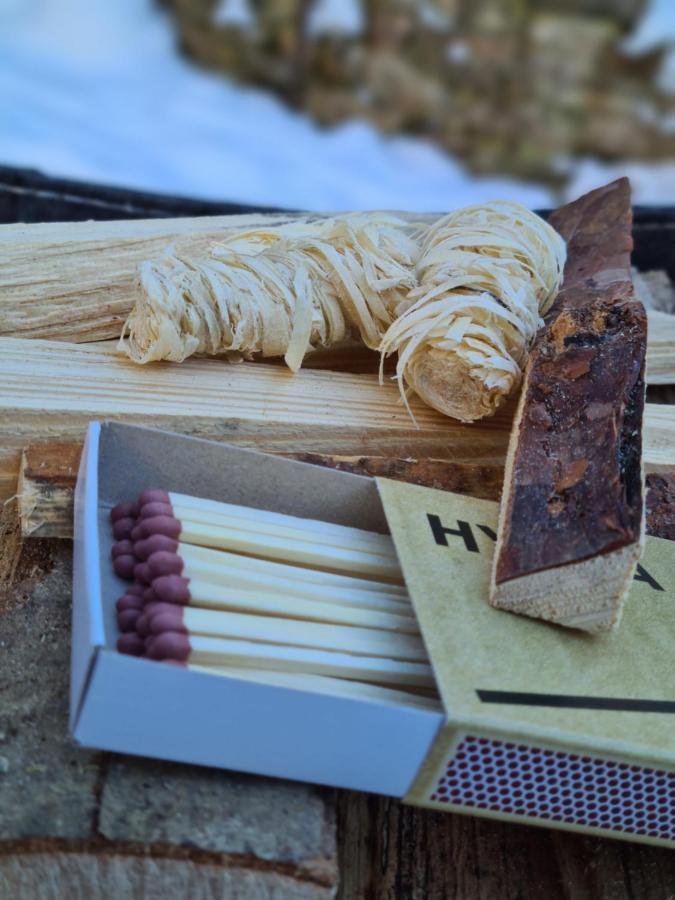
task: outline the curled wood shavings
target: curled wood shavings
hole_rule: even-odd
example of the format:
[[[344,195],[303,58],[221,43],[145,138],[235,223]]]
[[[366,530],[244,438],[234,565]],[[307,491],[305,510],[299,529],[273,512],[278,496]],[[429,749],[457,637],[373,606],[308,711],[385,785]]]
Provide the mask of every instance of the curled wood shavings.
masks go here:
[[[565,257],[565,243],[543,220],[517,203],[496,202],[458,210],[426,228],[387,214],[360,213],[336,218],[305,220],[243,233],[217,243],[203,258],[182,258],[170,249],[162,260],[145,262],[140,269],[142,295],[126,323],[120,346],[135,362],[144,363],[161,359],[180,361],[193,354],[223,354],[249,359],[255,354],[284,357],[290,369],[297,372],[307,351],[330,347],[358,335],[367,346],[386,354],[398,352],[397,378],[406,406],[405,385],[415,390],[425,402],[445,414],[468,422],[492,414],[518,385],[533,338],[560,285]]]
[[[126,323],[120,346],[139,364],[161,359],[180,361],[193,354],[217,354],[234,351],[248,358],[259,352],[264,356],[283,356],[289,367],[297,372],[307,351],[332,346],[358,333],[368,347],[378,348],[382,334],[394,319],[396,307],[415,284],[413,265],[417,248],[407,234],[407,225],[396,218],[385,214],[358,214],[247,232],[212,246],[207,256],[198,260],[178,257],[170,249],[162,260],[145,262],[140,269],[142,295]]]
[[[408,383],[425,402],[447,415],[469,422],[492,414],[517,387],[528,352],[544,314],[554,300],[561,283],[566,252],[563,239],[538,216],[516,203],[495,202],[458,210],[433,224],[422,237],[417,269],[418,283],[398,310],[400,314],[384,336],[381,346],[382,355],[398,351],[397,377],[405,401],[404,383]]]

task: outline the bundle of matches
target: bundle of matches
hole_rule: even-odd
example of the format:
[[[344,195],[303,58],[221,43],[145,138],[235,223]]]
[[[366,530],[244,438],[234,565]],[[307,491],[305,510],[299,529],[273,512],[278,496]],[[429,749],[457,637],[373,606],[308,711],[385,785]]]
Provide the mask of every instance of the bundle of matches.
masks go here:
[[[347,692],[377,685],[424,693],[434,689],[434,680],[390,536],[349,527],[158,490],[145,490],[135,503],[120,503],[111,512],[115,541],[112,551],[114,572],[132,582],[118,602],[119,652],[251,677],[263,672],[284,684],[300,679],[317,688],[339,683]]]

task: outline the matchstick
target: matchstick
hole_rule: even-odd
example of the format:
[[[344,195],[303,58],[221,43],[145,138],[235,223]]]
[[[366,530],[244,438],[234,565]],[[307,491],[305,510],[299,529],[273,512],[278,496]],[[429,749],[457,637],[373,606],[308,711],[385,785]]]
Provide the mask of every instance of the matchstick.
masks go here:
[[[110,513],[116,540],[112,550],[114,570],[133,582],[116,604],[120,652],[178,664],[213,666],[242,673],[261,672],[274,679],[302,679],[306,689],[312,678],[327,679],[332,690],[350,697],[368,685],[372,693],[392,684],[409,691],[434,689],[434,678],[389,536],[176,494],[145,490],[135,504],[120,504]]]
[[[334,676],[351,680],[416,687],[435,687],[435,682],[431,668],[428,664],[377,657],[359,656],[343,653],[219,638],[186,635],[172,632],[164,632],[146,644],[145,653],[150,659],[179,662],[191,665],[217,665]],[[141,638],[136,635],[123,635],[120,641],[126,638]]]
[[[300,541],[309,541],[327,546],[346,547],[369,552],[395,559],[396,555],[391,537],[371,531],[249,507],[179,494],[173,492],[151,491],[146,496],[154,495],[159,499],[145,499],[139,507],[140,519],[163,515],[174,515],[183,521],[208,525],[215,522],[246,532],[253,531],[273,536],[294,536]]]
[[[281,596],[299,597],[319,602],[327,602],[413,617],[412,607],[400,594],[371,589],[369,580],[351,580],[360,587],[345,587],[327,579],[325,583],[306,580],[302,573],[309,571],[301,567],[276,565],[273,569],[258,565],[260,561],[220,551],[204,551],[196,553],[192,545],[177,545],[176,552],[161,550],[151,553],[146,560],[134,567],[135,576],[145,583],[154,585],[159,578],[173,577],[171,585],[176,596],[164,598],[172,602],[187,602],[187,596],[183,599],[178,585],[196,582],[202,585],[217,586],[230,593],[241,590]],[[164,546],[155,536],[148,543]]]
[[[393,547],[385,553],[382,541],[371,542],[370,538],[381,539],[383,535],[332,525],[329,538],[323,528],[326,523],[277,514],[278,518],[269,529],[255,517],[251,519],[246,529],[232,518],[227,522],[202,510],[200,519],[179,519],[169,501],[170,495],[160,491],[144,491],[139,498],[140,515],[137,524],[129,533],[132,540],[146,539],[154,535],[163,535],[190,544],[232,551],[246,555],[287,562],[335,572],[345,572],[401,584],[403,580]],[[123,528],[120,524],[130,520],[122,519],[114,524],[121,536]],[[244,507],[236,507],[241,513],[241,523],[245,520]],[[322,539],[315,539],[312,533],[314,527]],[[143,515],[146,504],[149,511],[149,515]],[[165,502],[160,502],[160,496],[165,497]],[[287,520],[285,527],[280,520]]]
[[[381,631],[376,629],[302,621],[284,618],[190,608],[159,602],[146,614],[149,634],[162,634],[166,632],[184,633],[191,637],[199,635],[312,648],[369,656],[380,656],[419,662],[427,662],[426,651],[420,637]]]
[[[151,585],[152,590],[159,601],[193,607],[256,613],[265,616],[281,616],[293,619],[359,626],[413,634],[419,634],[419,629],[415,619],[408,609],[402,608],[401,612],[374,610],[366,606],[327,602],[322,598],[309,599],[272,589],[267,592],[253,589],[249,590],[227,585],[170,575],[154,579]]]
[[[131,542],[132,552],[139,561],[146,561],[150,555],[160,550],[179,554],[186,560],[191,559],[208,567],[227,565],[228,571],[236,570],[245,573],[248,578],[253,574],[263,576],[271,576],[276,580],[291,580],[294,584],[311,585],[314,591],[318,586],[322,591],[336,589],[342,593],[355,588],[361,595],[363,592],[385,594],[391,599],[409,606],[409,599],[406,588],[402,585],[362,578],[263,559],[182,543],[162,535],[155,535],[150,538]],[[128,542],[122,541],[120,545],[126,547]],[[129,551],[122,549],[120,553]],[[261,584],[268,583],[263,580]]]
[[[239,667],[188,665],[188,669],[201,672],[279,686],[293,689],[339,696],[351,697],[396,705],[405,705],[442,712],[442,706],[439,700],[424,689],[418,689],[414,692],[405,691],[372,683],[361,682],[321,675],[312,675],[261,669],[246,669]]]

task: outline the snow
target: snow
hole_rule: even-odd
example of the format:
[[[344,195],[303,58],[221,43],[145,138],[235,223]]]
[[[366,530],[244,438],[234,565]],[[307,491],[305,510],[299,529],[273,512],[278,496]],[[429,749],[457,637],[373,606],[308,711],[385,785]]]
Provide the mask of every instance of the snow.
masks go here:
[[[0,163],[37,168],[49,174],[166,193],[271,206],[331,210],[382,208],[424,211],[449,209],[498,197],[518,200],[533,208],[553,205],[554,198],[548,188],[504,178],[475,177],[429,142],[417,138],[383,136],[365,122],[354,121],[330,130],[321,130],[306,116],[289,110],[268,93],[242,87],[192,65],[178,53],[170,21],[151,0],[0,0]],[[569,197],[626,172],[634,178],[636,202],[673,202],[675,198],[675,164],[656,167],[632,163],[611,167],[588,160],[575,164]],[[250,0],[229,0],[221,5],[230,17],[251,9]],[[345,18],[348,0],[321,0]]]
[[[434,3],[433,0],[418,0],[417,6],[419,19],[429,29],[441,32],[445,32],[452,26],[454,17]]]
[[[326,34],[349,35],[359,35],[363,32],[365,27],[360,0],[315,0],[310,7],[307,23],[307,33],[315,38]]]
[[[255,28],[256,24],[256,19],[249,4],[249,0],[218,0],[216,5],[212,14],[212,20],[214,24],[225,26],[236,27],[243,30]]]
[[[663,45],[670,46],[670,50],[666,55],[660,72],[658,76],[658,85],[666,92],[675,93],[675,5],[672,0],[651,0],[643,17],[634,33],[627,38],[623,45],[623,49],[630,54],[637,55]]]
[[[623,43],[623,49],[627,52],[636,55],[650,50],[664,43],[675,43],[675,6],[672,0],[651,0],[634,33],[629,36]]]
[[[318,129],[308,117],[289,110],[267,93],[235,85],[192,65],[178,54],[169,20],[150,0],[0,0],[0,163],[35,167],[51,174],[154,191],[255,204],[330,210],[377,208],[439,210],[501,196],[520,200],[530,206],[544,206],[552,200],[547,189],[500,178],[471,179],[461,166],[424,140],[383,137],[364,122],[352,122],[328,131]]]
[[[619,164],[603,164],[591,159],[585,159],[575,165],[572,178],[565,191],[565,199],[573,199],[589,190],[623,176],[628,176],[631,182],[633,199],[636,204],[675,205],[675,162],[643,163],[636,161],[626,161]]]

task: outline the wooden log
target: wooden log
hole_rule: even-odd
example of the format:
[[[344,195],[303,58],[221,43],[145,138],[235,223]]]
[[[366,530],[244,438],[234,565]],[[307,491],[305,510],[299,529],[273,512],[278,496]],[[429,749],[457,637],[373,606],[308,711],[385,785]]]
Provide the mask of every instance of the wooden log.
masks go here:
[[[630,187],[627,179],[622,179],[556,211],[550,220],[567,240],[569,253],[564,285],[538,336],[527,367],[507,459],[491,596],[493,606],[592,632],[615,627],[641,551],[644,527],[643,480],[641,457],[646,339],[646,318],[643,306],[634,300],[630,269],[631,231]]]
[[[48,441],[30,444],[23,452],[18,492],[18,501],[23,537],[47,537],[70,538],[72,534],[73,493],[82,442],[60,442]],[[475,464],[471,462],[429,458],[410,458],[358,455],[351,456],[301,451],[274,451],[283,456],[364,476],[378,476],[465,494],[484,499],[499,500],[503,478],[503,461],[491,464]],[[672,407],[651,404],[646,406],[645,425],[645,453],[647,468],[669,479],[668,471],[675,471],[675,412]],[[13,467],[5,472],[7,482],[11,483]],[[0,466],[0,484],[3,474]]]
[[[664,385],[675,385],[675,315],[660,311],[647,309],[648,329],[646,371],[646,383],[651,386]],[[357,343],[315,352],[306,357],[303,363],[303,368],[324,369],[356,373],[378,373],[380,358],[378,353]],[[392,356],[385,360],[385,372],[392,375],[395,370],[396,358]],[[264,362],[268,364],[280,364],[279,358],[262,358],[256,362]]]
[[[289,215],[267,215],[261,214],[191,218],[18,225],[0,225],[0,335],[7,335],[81,342],[116,338],[137,297],[137,268],[142,261],[160,256],[168,245],[174,245],[179,253],[197,254],[228,232],[288,221]]]
[[[647,357],[646,364],[646,381],[648,385],[670,385],[675,384],[675,315],[652,310],[647,312],[648,328]]]
[[[646,520],[646,530],[648,534],[675,541],[675,474],[648,474],[646,480],[647,491],[646,496],[647,513]]]
[[[23,537],[45,537],[72,538],[73,512],[73,493],[82,446],[81,442],[45,442],[28,445],[23,451],[19,476],[18,501]],[[469,494],[480,498],[498,500],[501,490],[503,467],[499,465],[479,465],[435,459],[407,459],[371,456],[345,456],[298,451],[278,454],[301,461],[370,477],[380,476],[440,489]]]
[[[61,343],[0,338],[0,500],[15,493],[22,447],[44,440],[82,441],[88,421],[109,418],[215,439],[274,452],[312,452],[351,455],[450,459],[458,463],[489,466],[499,465],[505,456],[511,415],[507,409],[493,419],[467,426],[439,414],[418,402],[413,404],[418,425],[415,429],[392,382],[380,387],[375,376],[301,370],[296,376],[284,368],[252,364],[228,365],[219,360],[191,359],[179,365],[161,363],[140,367],[117,355],[108,345],[68,345]]]
[[[261,214],[155,220],[124,220],[108,222],[58,223],[0,225],[0,336],[39,338],[71,342],[99,341],[119,337],[124,322],[138,296],[137,268],[142,261],[160,256],[168,245],[173,245],[181,253],[197,255],[226,234],[257,226],[278,224],[299,218],[300,214]],[[650,332],[647,377],[650,384],[675,384],[675,316],[665,319],[666,314],[657,312]],[[379,355],[359,346],[345,346],[309,355],[303,364],[307,368],[337,369],[356,373],[377,372]],[[415,216],[431,221],[432,216]],[[389,369],[396,364],[392,358]]]

